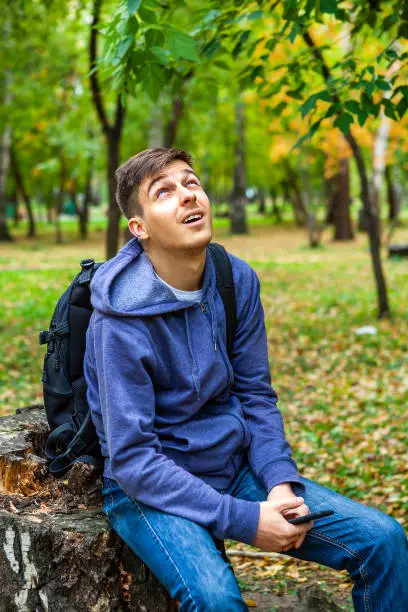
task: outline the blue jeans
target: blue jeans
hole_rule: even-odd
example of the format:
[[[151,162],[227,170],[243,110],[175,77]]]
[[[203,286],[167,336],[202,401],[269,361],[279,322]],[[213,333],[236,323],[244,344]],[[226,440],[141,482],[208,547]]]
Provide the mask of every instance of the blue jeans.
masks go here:
[[[297,558],[316,562],[340,570],[347,569],[354,582],[352,594],[355,610],[367,612],[408,612],[408,547],[405,532],[397,521],[373,508],[357,503],[306,479],[302,479],[307,491],[301,494],[312,512],[328,509],[334,509],[334,515],[317,521],[306,537],[301,548],[285,553]],[[113,528],[135,553],[152,571],[167,589],[172,597],[180,602],[180,611],[233,612],[247,610],[234,575],[229,565],[223,558],[208,530],[186,519],[158,511],[127,496],[114,480],[104,478],[104,510]],[[265,501],[267,494],[246,463],[228,490],[221,491],[249,501]]]

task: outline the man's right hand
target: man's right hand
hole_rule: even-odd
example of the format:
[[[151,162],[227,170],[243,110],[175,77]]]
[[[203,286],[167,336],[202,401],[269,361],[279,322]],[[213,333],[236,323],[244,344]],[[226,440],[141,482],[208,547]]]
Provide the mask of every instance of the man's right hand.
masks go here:
[[[293,499],[260,502],[260,515],[256,534],[253,545],[266,551],[273,552],[285,552],[294,547],[301,536],[306,534],[313,526],[313,521],[299,525],[292,525],[284,517],[282,513],[289,510],[299,509],[304,503],[303,498],[295,497]]]

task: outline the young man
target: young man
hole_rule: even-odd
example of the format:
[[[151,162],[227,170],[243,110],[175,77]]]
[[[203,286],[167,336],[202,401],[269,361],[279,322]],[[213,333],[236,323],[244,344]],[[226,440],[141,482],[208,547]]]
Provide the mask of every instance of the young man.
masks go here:
[[[408,610],[408,552],[406,536],[400,525],[390,517],[300,477],[284,436],[283,425],[270,380],[264,319],[256,273],[243,261],[230,254],[236,291],[237,323],[230,360],[227,355],[225,313],[216,287],[214,265],[206,248],[212,235],[210,202],[192,166],[191,156],[179,149],[148,149],[131,158],[117,170],[117,198],[134,238],[98,270],[91,285],[94,310],[88,330],[85,369],[90,407],[105,459],[104,480],[104,509],[114,529],[152,570],[184,610],[237,611],[246,609],[234,576],[217,548],[215,539],[232,538],[271,551],[276,551],[349,571],[354,580],[353,597],[356,610],[378,612]],[[333,516],[294,527],[285,519],[331,508]]]

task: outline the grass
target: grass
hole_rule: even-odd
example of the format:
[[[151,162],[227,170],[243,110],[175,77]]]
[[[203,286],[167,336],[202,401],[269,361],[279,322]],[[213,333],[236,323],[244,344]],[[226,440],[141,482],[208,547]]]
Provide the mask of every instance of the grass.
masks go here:
[[[408,529],[408,473],[406,462],[408,423],[406,416],[408,396],[408,260],[384,260],[393,318],[380,321],[376,320],[376,299],[366,238],[360,235],[354,243],[334,244],[326,233],[321,248],[314,250],[308,249],[306,233],[286,226],[282,228],[261,222],[252,224],[250,236],[229,236],[225,220],[216,220],[214,239],[220,241],[233,253],[247,260],[256,270],[260,278],[269,344],[270,366],[286,425],[286,432],[299,468],[304,475],[343,493],[391,513]],[[94,222],[90,239],[85,244],[75,239],[56,247],[51,233],[41,239],[28,241],[18,233],[15,243],[0,245],[0,296],[3,308],[0,317],[1,344],[0,351],[0,414],[10,414],[17,408],[42,399],[40,379],[44,349],[38,345],[38,332],[47,328],[57,299],[78,270],[79,259],[90,256],[103,260],[104,244],[103,227]],[[366,325],[375,326],[376,335],[357,335],[357,330]],[[408,241],[408,229],[399,229],[395,241]],[[281,583],[292,567],[285,559]],[[67,224],[63,232],[72,236],[76,226]],[[337,589],[344,593],[342,576]]]

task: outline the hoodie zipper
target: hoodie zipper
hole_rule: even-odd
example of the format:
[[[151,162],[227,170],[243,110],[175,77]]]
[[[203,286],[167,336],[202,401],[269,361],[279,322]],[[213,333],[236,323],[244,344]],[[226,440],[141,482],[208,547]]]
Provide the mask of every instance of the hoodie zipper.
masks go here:
[[[207,314],[207,309],[204,303],[202,302],[200,302],[200,306],[203,313],[203,314]],[[217,350],[217,343],[215,337],[214,339],[214,347],[215,353]],[[212,315],[211,310],[209,313],[212,318]]]

